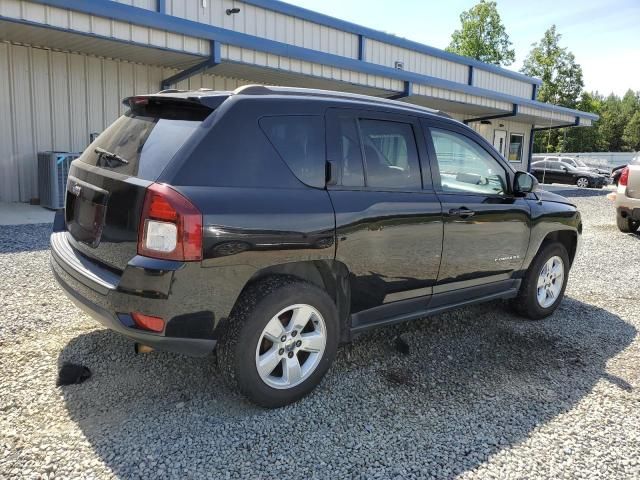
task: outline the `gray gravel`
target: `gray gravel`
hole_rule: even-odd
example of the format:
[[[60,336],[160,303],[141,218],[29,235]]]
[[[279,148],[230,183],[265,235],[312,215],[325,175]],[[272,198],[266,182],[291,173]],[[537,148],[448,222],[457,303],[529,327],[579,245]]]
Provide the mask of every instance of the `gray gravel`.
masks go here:
[[[640,236],[618,233],[611,204],[601,193],[587,190],[577,199],[585,221],[584,247],[571,274],[567,297],[554,317],[541,322],[524,322],[509,313],[497,302],[375,332],[341,348],[335,365],[316,393],[294,405],[270,412],[251,405],[223,386],[212,357],[199,360],[165,353],[135,356],[130,342],[98,326],[70,304],[54,283],[48,267],[47,225],[0,227],[0,389],[0,478],[148,478],[152,477],[233,478],[640,478],[640,342],[636,336],[640,321]],[[86,364],[94,375],[85,384],[56,388],[56,372],[64,360]],[[406,356],[393,349],[397,334],[407,341],[411,350]]]

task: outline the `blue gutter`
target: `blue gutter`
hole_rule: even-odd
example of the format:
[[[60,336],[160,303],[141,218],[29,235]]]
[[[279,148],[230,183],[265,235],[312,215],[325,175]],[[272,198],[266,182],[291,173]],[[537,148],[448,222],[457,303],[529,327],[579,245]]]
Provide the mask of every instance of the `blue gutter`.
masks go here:
[[[518,105],[514,103],[512,107],[512,111],[508,113],[497,114],[480,117],[464,120],[463,123],[466,124],[473,122],[485,121],[486,120],[498,119],[516,116],[518,112]]]
[[[323,14],[276,0],[240,0],[244,3],[312,22],[382,42],[422,53],[450,61],[475,67],[504,76],[534,84],[542,84],[542,80],[473,59],[469,57],[462,56],[409,40]]]
[[[409,97],[413,95],[413,85],[410,81],[405,81],[404,83],[404,87],[403,92],[387,97],[389,99],[396,100]]]
[[[366,38],[363,35],[359,35],[358,38],[358,60],[363,61],[365,60]]]
[[[533,152],[534,141],[535,131],[534,127],[532,126],[530,130],[530,135],[528,152],[527,165],[526,171],[529,172],[531,171],[531,167]]]
[[[82,12],[88,14],[106,17],[116,20],[194,37],[202,38],[272,54],[360,72],[368,74],[382,76],[403,81],[427,85],[512,103],[576,115],[595,120],[600,118],[596,115],[497,92],[451,81],[366,62],[359,60],[287,44],[188,20],[107,0],[93,0],[89,2],[82,0],[38,0],[40,3]],[[483,69],[486,64],[481,64]]]
[[[161,85],[161,90],[167,89],[172,85],[189,78],[219,64],[221,59],[220,54],[220,43],[211,40],[210,45],[211,56],[208,59],[184,70],[166,79],[162,80]]]

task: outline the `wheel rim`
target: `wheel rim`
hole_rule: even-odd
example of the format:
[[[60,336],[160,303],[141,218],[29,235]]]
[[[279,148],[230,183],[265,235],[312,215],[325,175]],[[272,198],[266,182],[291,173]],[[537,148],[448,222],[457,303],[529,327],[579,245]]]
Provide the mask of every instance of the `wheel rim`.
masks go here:
[[[310,377],[321,361],[326,345],[326,327],[324,319],[317,309],[309,305],[303,304],[297,304],[285,308],[272,317],[263,330],[257,345],[255,359],[257,371],[262,381],[272,388],[281,389],[288,389],[300,384]]]
[[[577,181],[577,186],[583,188],[589,187],[588,186],[588,180],[584,178],[579,178]]]
[[[564,280],[564,264],[562,259],[558,256],[553,256],[544,264],[540,272],[537,284],[537,300],[539,305],[544,308],[548,308],[556,302],[561,292]]]

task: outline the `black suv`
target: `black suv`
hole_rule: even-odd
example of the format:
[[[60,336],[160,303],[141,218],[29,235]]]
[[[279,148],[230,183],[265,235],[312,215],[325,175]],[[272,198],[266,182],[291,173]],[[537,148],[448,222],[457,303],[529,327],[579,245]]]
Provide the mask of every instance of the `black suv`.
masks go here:
[[[582,231],[580,214],[567,199],[538,189],[536,179],[526,172],[515,172],[493,147],[470,128],[436,111],[404,103],[364,96],[306,89],[248,86],[232,92],[168,91],[125,99],[129,111],[101,134],[71,166],[64,215],[57,218],[50,241],[54,276],[73,301],[101,323],[136,341],[137,352],[158,349],[205,356],[217,347],[217,358],[224,376],[254,402],[271,407],[284,405],[305,395],[317,385],[333,361],[338,344],[370,328],[423,317],[461,306],[494,299],[511,299],[516,312],[536,320],[550,315],[560,303]]]

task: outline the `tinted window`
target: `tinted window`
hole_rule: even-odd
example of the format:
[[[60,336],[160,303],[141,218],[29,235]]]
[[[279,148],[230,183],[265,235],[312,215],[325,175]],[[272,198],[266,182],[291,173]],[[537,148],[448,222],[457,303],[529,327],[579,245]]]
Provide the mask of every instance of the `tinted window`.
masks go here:
[[[135,105],[102,133],[84,152],[80,160],[86,163],[127,175],[135,176],[148,180],[156,180],[179,149],[184,145],[201,123],[212,112],[209,108],[195,104],[167,100],[139,99]]]
[[[560,162],[555,161],[551,162],[546,162],[548,163],[547,168],[550,169],[558,170],[562,170],[563,167],[567,167],[567,165],[564,165]]]
[[[341,185],[345,186],[364,187],[364,178],[362,157],[356,121],[355,118],[348,116],[341,116],[337,118],[337,142],[335,154],[342,165],[342,178]]]
[[[362,143],[365,160],[366,178],[367,187],[386,188],[421,189],[421,178],[416,144],[412,126],[410,124],[377,120],[361,119],[359,122],[362,139]]]
[[[432,129],[431,133],[436,153],[441,182],[442,191],[488,194],[504,194],[506,185],[506,173],[499,163],[485,150],[475,142],[462,135],[442,130]]]
[[[321,188],[325,186],[324,122],[321,116],[275,116],[273,117],[264,117],[259,120],[259,125],[279,154],[299,180],[308,185]]]

